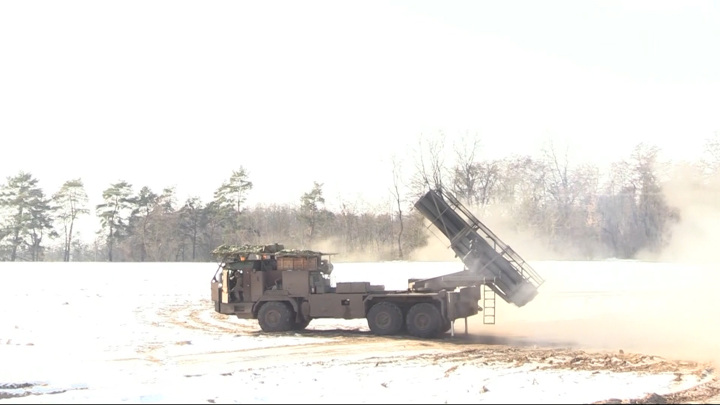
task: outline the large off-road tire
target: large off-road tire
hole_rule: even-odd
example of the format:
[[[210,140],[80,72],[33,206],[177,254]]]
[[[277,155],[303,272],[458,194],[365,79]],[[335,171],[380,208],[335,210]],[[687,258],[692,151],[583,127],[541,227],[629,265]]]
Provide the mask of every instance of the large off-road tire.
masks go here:
[[[402,310],[394,303],[385,301],[381,301],[372,306],[368,312],[367,315],[368,326],[373,333],[377,335],[392,335],[397,334],[403,329],[404,323]]]
[[[311,320],[312,319],[308,319],[300,322],[296,321],[293,322],[293,330],[304,330],[309,324]]]
[[[424,302],[426,303],[418,303],[412,306],[408,312],[406,320],[408,332],[412,335],[421,338],[427,338],[436,337],[440,334],[443,327],[443,320],[439,310],[434,304]]]
[[[268,301],[261,306],[258,315],[258,321],[262,330],[266,332],[280,332],[292,330],[294,323],[294,313],[290,306],[286,303],[281,301]]]

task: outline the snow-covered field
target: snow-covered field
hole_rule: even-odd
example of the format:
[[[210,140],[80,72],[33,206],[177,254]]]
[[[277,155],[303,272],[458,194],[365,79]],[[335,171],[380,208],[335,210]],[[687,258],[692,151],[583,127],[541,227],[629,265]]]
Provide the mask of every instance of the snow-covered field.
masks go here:
[[[263,334],[254,321],[216,315],[209,300],[209,282],[217,267],[216,263],[0,263],[0,402],[15,403],[202,403],[405,403],[409,402],[456,403],[584,403],[615,398],[640,398],[649,393],[668,395],[714,379],[712,363],[720,359],[720,307],[716,291],[720,278],[714,266],[628,261],[580,262],[531,262],[546,281],[535,300],[520,309],[498,300],[496,325],[483,325],[481,315],[469,319],[467,336],[460,322],[455,335],[429,341],[401,337],[383,338],[371,335],[364,320],[314,320],[305,333]],[[460,262],[382,262],[378,263],[335,263],[334,281],[367,281],[402,290],[408,278],[437,275],[462,270]]]

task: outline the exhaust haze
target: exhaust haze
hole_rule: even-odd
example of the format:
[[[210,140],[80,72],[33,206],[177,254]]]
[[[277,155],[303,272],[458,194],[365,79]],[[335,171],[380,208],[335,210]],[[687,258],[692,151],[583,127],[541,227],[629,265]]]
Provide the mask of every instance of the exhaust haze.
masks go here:
[[[509,343],[548,344],[615,351],[622,350],[686,360],[720,363],[720,303],[717,290],[720,285],[720,205],[720,183],[717,178],[704,183],[696,169],[686,168],[678,171],[664,189],[668,203],[679,210],[680,221],[671,228],[672,236],[667,247],[658,254],[641,254],[639,260],[569,261],[536,261],[531,263],[546,281],[533,301],[521,308],[500,301],[496,303],[497,320],[494,326],[483,325],[481,316],[469,319],[474,339],[500,339]],[[526,255],[525,247],[518,247],[518,253]]]
[[[680,213],[680,221],[671,228],[671,236],[668,246],[658,255],[658,260],[675,262],[708,263],[720,263],[720,204],[720,174],[704,179],[699,169],[695,167],[683,167],[677,169],[674,175],[664,188],[664,193],[669,205],[677,208]]]

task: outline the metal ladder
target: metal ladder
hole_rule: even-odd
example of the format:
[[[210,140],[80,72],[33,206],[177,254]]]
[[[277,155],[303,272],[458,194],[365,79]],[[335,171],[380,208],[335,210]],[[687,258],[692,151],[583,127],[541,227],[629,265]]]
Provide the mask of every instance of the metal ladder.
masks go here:
[[[483,284],[483,324],[494,325],[495,323],[495,309],[496,297],[495,293],[487,284]]]

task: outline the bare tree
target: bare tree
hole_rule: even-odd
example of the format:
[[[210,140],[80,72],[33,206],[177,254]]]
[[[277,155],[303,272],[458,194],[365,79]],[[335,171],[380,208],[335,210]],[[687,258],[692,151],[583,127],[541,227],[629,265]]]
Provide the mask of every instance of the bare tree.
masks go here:
[[[338,215],[338,223],[341,229],[339,231],[341,234],[345,250],[357,250],[362,248],[359,222],[357,202],[341,200],[340,203],[340,211]]]
[[[562,153],[558,153],[553,142],[549,141],[548,145],[542,149],[547,169],[548,167],[545,186],[553,204],[551,215],[553,220],[548,225],[552,228],[548,230],[550,235],[557,236],[558,231],[565,236],[569,236],[569,231],[571,226],[570,219],[575,207],[576,200],[580,197],[575,182],[574,174],[570,166],[568,155],[568,149],[567,145]]]
[[[456,196],[470,205],[483,210],[492,200],[496,193],[496,189],[501,176],[501,163],[496,160],[480,160],[477,156],[480,144],[480,140],[476,135],[468,140],[467,137],[455,145],[456,159],[456,163],[452,171],[452,189]]]
[[[520,228],[545,230],[548,218],[547,207],[548,196],[547,198],[546,184],[548,173],[548,168],[544,161],[528,156],[513,156],[503,159],[500,178],[497,185],[497,200],[508,211],[504,213],[512,218]]]
[[[455,145],[456,161],[453,172],[452,188],[455,195],[459,198],[473,205],[476,203],[475,198],[477,192],[476,187],[479,178],[478,167],[476,161],[476,155],[480,145],[480,139],[476,136],[470,139],[468,145],[464,140]]]
[[[669,239],[669,225],[679,219],[678,211],[667,204],[659,179],[658,148],[641,143],[634,148],[629,159],[613,164],[610,179],[605,193],[599,201],[598,210],[600,214],[604,240],[609,244],[613,252],[623,257],[634,257],[640,250],[659,251]]]
[[[393,202],[396,208],[399,227],[397,235],[397,242],[398,256],[400,260],[404,259],[402,240],[404,228],[403,207],[404,203],[400,187],[401,187],[401,163],[398,161],[397,156],[393,155],[392,160],[393,184],[391,190],[391,194],[393,198]]]
[[[441,191],[444,187],[446,177],[445,152],[444,148],[445,142],[445,135],[441,131],[436,138],[426,139],[423,135],[419,139],[415,162],[416,172],[411,181],[411,185],[416,196],[419,197],[429,188]]]

